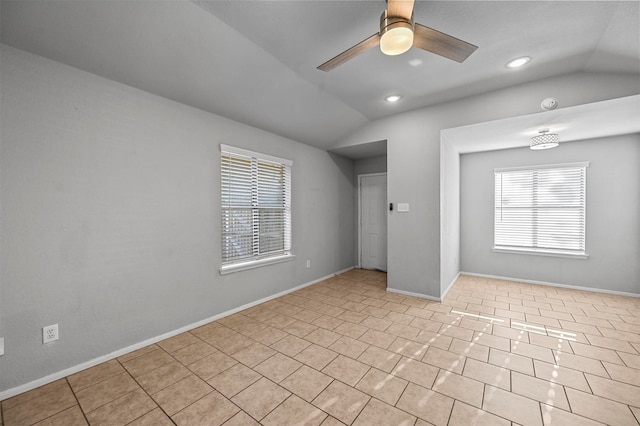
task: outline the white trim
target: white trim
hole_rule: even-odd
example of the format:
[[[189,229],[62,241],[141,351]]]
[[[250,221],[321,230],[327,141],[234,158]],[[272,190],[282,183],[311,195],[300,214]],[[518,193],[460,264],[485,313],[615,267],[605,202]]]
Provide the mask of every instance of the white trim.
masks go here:
[[[304,286],[307,286],[322,281],[326,279],[340,275],[345,273],[351,270],[356,269],[356,266],[353,266],[346,268],[335,273],[320,279],[314,281],[310,283],[305,284]]]
[[[446,296],[457,280],[460,276],[461,272],[459,270],[458,273],[456,275],[446,288],[441,294],[441,295],[440,299],[443,300]]]
[[[220,151],[224,153],[225,152],[227,153],[241,155],[246,157],[255,158],[281,164],[287,165],[291,167],[293,163],[292,160],[285,159],[278,157],[236,147],[224,144],[220,144]]]
[[[387,176],[387,172],[377,172],[375,173],[366,173],[358,175],[358,186],[357,190],[358,196],[358,213],[357,222],[358,240],[357,242],[358,246],[358,250],[357,267],[362,269],[362,251],[361,242],[362,234],[361,230],[362,226],[362,211],[361,188],[361,183],[362,177]],[[387,183],[387,198],[385,206],[389,205],[388,204],[388,180]],[[388,232],[388,216],[387,218],[387,234]],[[386,207],[385,208],[386,213]]]
[[[536,250],[527,249],[505,248],[500,248],[492,247],[492,252],[498,253],[515,254],[534,255],[539,256],[558,257],[578,259],[588,259],[589,255],[585,253],[584,254],[572,253],[565,253],[549,251],[543,251],[542,249]]]
[[[226,275],[232,273],[251,269],[269,265],[291,261],[295,259],[295,255],[291,254],[286,254],[280,256],[274,257],[270,257],[258,260],[254,260],[245,262],[237,263],[226,265],[221,266],[219,271],[221,275]]]
[[[494,168],[494,173],[525,170],[542,169],[559,168],[557,169],[566,168],[586,168],[590,166],[590,162],[577,162],[573,163],[567,163],[549,164],[526,166],[513,167],[499,168]]]
[[[328,275],[261,299],[221,313],[163,334],[145,340],[107,354],[32,381],[0,392],[0,402],[9,398],[55,381],[86,369],[108,361],[142,348],[193,329],[260,304],[296,291],[327,279],[344,273],[355,268],[350,267]]]
[[[395,293],[407,296],[417,297],[418,298],[432,300],[432,301],[441,302],[441,298],[439,298],[420,293],[408,292],[409,291],[400,290],[388,287],[387,287],[386,291],[388,292]]]
[[[465,275],[486,278],[512,281],[553,287],[564,288],[608,294],[640,298],[640,294],[604,289],[570,285],[564,284],[541,281],[499,276],[475,273],[461,271],[460,274]]]

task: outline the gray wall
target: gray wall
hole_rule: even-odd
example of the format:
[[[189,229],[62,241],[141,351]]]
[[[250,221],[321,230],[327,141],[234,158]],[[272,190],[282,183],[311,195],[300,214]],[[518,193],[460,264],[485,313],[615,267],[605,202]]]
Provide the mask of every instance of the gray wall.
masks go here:
[[[529,147],[460,155],[461,208],[461,270],[468,272],[569,285],[634,293],[640,293],[640,204],[640,134],[621,136],[565,143],[554,149],[541,151],[531,151]],[[587,171],[586,250],[590,258],[584,260],[567,258],[492,252],[493,238],[494,168],[577,162],[590,161]]]
[[[5,355],[0,358],[0,391],[6,390],[260,299],[353,266],[355,262],[355,190],[353,162],[313,148],[3,45],[1,53],[2,96],[1,101],[1,267],[0,336],[5,337]],[[293,160],[293,261],[220,277],[219,143],[233,145]],[[41,343],[41,327],[58,322],[61,340],[47,345]],[[311,259],[311,269],[305,268],[306,259]]]
[[[387,155],[383,156],[380,156],[356,160],[354,160],[354,175],[356,178],[357,183],[357,176],[363,174],[378,173],[382,173],[387,172]]]
[[[401,291],[439,298],[442,291],[450,282],[442,283],[440,271],[440,246],[441,240],[440,217],[440,131],[449,128],[539,112],[541,99],[551,96],[558,97],[561,107],[578,105],[640,93],[640,83],[637,75],[577,73],[538,81],[456,101],[420,109],[373,121],[338,143],[335,147],[344,147],[380,140],[387,140],[388,172],[388,196],[390,202],[410,202],[410,212],[402,215],[388,215],[388,287]],[[450,273],[445,279],[449,282],[456,274]],[[451,273],[459,268],[452,266]],[[451,264],[454,259],[444,259]],[[447,255],[455,256],[455,250]]]
[[[440,178],[440,274],[440,297],[444,298],[459,275],[460,255],[460,167],[459,154],[454,145],[446,140],[446,133],[443,130],[441,143]]]

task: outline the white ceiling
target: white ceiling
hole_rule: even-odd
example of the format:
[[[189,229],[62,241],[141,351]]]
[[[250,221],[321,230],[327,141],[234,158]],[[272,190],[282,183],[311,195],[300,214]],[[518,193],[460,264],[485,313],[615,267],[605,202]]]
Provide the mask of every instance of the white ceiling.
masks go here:
[[[640,132],[640,95],[625,97],[521,116],[442,130],[440,142],[450,144],[459,154],[523,147],[528,146],[531,137],[539,135],[539,129],[546,128],[553,133],[559,133],[561,143],[634,133]]]
[[[386,6],[383,0],[359,1],[302,0],[298,1],[181,0],[1,0],[1,42],[143,90],[324,149],[371,120],[409,110],[556,75],[582,71],[640,74],[640,1],[417,1],[414,10],[415,21],[480,46],[462,65],[415,48],[403,55],[390,58],[374,48],[326,74],[315,67],[377,31],[379,16]],[[504,68],[507,60],[523,55],[532,56],[531,64],[517,72]],[[404,95],[398,104],[384,103],[383,97],[392,93]],[[413,59],[421,63],[415,67],[409,64]]]

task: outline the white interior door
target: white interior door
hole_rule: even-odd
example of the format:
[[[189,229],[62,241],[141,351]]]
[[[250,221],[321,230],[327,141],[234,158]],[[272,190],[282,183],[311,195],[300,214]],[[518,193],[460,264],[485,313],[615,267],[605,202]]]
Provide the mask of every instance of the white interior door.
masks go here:
[[[374,175],[364,175],[360,176],[360,262],[362,269],[375,269],[387,271],[387,178],[386,174],[376,174]]]

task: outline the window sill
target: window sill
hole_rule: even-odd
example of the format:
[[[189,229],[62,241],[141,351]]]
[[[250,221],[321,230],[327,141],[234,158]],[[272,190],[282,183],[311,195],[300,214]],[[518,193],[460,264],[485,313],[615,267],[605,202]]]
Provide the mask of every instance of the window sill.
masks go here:
[[[290,254],[288,255],[284,255],[262,259],[258,260],[239,263],[223,266],[220,269],[220,274],[223,275],[230,274],[236,272],[247,270],[269,265],[291,261],[295,259],[295,255]]]
[[[492,251],[497,253],[518,254],[531,255],[538,256],[557,257],[577,259],[588,259],[590,255],[586,254],[578,254],[564,253],[543,251],[539,251],[520,249],[515,249],[497,248],[493,247]]]

